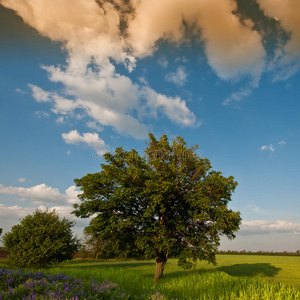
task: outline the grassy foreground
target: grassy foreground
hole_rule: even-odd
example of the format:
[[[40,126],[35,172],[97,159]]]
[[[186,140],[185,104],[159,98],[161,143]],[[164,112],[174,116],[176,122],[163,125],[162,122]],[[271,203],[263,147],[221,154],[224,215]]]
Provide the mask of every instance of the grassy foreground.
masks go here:
[[[157,285],[153,285],[153,278],[155,266],[154,261],[121,260],[106,260],[90,261],[74,260],[49,269],[41,270],[49,274],[56,274],[60,272],[73,277],[84,280],[91,280],[95,278],[97,282],[102,282],[106,280],[117,283],[132,299],[139,299],[141,295],[153,292],[157,289],[169,299],[187,300],[192,299],[284,299],[300,299],[300,257],[241,255],[217,255],[218,266],[214,266],[203,262],[198,263],[196,267],[192,270],[186,271],[179,268],[175,259],[168,260],[163,277]]]

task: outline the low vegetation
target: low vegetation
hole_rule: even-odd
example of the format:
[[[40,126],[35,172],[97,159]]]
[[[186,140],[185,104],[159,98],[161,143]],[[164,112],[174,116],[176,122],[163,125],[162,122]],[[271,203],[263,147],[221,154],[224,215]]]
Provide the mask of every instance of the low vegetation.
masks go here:
[[[117,284],[106,282],[99,284],[95,282],[85,282],[81,280],[76,280],[72,277],[61,274],[49,275],[39,272],[34,273],[29,271],[25,272],[21,270],[8,270],[4,268],[0,268],[0,286],[1,290],[0,295],[0,300],[13,299],[82,299],[90,300],[95,299],[127,299],[126,294],[121,292]]]
[[[154,260],[75,260],[58,265],[49,269],[38,270],[50,276],[57,276],[60,272],[90,285],[93,281],[100,282],[108,280],[117,284],[129,299],[176,299],[180,300],[229,299],[251,300],[260,299],[272,300],[283,299],[289,300],[300,299],[300,262],[299,257],[286,257],[235,255],[217,255],[217,266],[200,261],[193,270],[184,270],[179,268],[175,259],[170,259],[163,276],[158,284],[153,284],[153,272]],[[5,261],[0,261],[0,265],[4,265]]]

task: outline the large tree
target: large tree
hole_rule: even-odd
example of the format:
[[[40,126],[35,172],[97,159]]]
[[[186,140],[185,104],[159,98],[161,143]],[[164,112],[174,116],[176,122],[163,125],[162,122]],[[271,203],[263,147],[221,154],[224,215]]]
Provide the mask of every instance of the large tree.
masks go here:
[[[163,135],[160,140],[156,140],[153,134],[149,134],[150,140],[145,151],[145,155],[141,157],[136,150],[127,151],[122,148],[117,148],[114,154],[107,153],[103,156],[107,164],[102,164],[100,172],[86,175],[80,179],[75,179],[75,183],[84,192],[78,196],[83,203],[75,206],[74,214],[78,217],[88,217],[95,214],[99,225],[99,233],[104,240],[110,237],[127,245],[129,249],[133,246],[140,250],[147,257],[155,257],[156,269],[154,280],[158,281],[162,274],[169,255],[174,254],[179,256],[179,265],[183,267],[191,267],[197,259],[204,260],[215,263],[215,254],[220,243],[220,236],[224,235],[231,239],[235,237],[234,233],[238,230],[241,220],[239,212],[234,212],[226,207],[237,185],[232,176],[224,177],[221,172],[212,171],[209,159],[200,157],[197,153],[197,146],[189,148],[182,138],[178,137],[169,143],[167,136]]]
[[[20,224],[13,226],[11,232],[7,232],[3,237],[4,245],[9,252],[9,260],[10,264],[19,267],[45,267],[67,260],[72,259],[75,252],[77,252],[79,248],[79,240],[73,236],[71,228],[75,223],[66,218],[62,218],[54,211],[47,211],[43,212],[37,209],[32,215],[28,215],[21,220]]]

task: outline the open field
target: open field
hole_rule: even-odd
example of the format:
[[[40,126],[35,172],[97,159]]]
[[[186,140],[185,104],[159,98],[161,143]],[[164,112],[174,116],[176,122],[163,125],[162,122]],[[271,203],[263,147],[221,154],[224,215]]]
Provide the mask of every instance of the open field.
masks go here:
[[[42,271],[53,274],[61,272],[84,280],[92,280],[94,277],[97,281],[101,282],[107,279],[118,284],[123,289],[135,299],[142,294],[147,294],[151,291],[159,290],[161,294],[167,295],[168,299],[252,299],[300,299],[300,257],[276,256],[268,256],[226,255],[217,255],[218,266],[214,266],[205,262],[199,262],[195,268],[187,271],[179,268],[175,259],[168,260],[163,277],[157,285],[153,285],[153,278],[155,266],[154,261],[124,260],[100,260],[96,261],[90,260],[75,260],[50,268]],[[5,266],[6,262],[0,259],[0,265]]]

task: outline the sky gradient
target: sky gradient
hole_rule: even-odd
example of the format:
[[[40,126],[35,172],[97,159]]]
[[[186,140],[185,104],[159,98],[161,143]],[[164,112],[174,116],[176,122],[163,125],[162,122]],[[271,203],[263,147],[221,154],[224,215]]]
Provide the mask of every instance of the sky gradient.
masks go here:
[[[141,153],[146,147],[148,133],[152,132],[158,138],[164,133],[171,139],[181,135],[189,145],[199,144],[199,156],[209,158],[214,170],[220,171],[226,176],[233,175],[239,184],[228,207],[241,212],[243,222],[235,240],[231,241],[223,240],[220,249],[240,250],[295,251],[300,249],[300,162],[299,158],[300,142],[300,2],[296,0],[236,0],[106,0],[0,0],[0,82],[1,86],[0,133],[2,144],[0,148],[0,225],[4,234],[35,208],[52,209],[71,219],[72,204],[78,201],[74,179],[100,170],[103,154],[120,146],[128,150],[135,149]],[[89,220],[77,219],[74,230],[80,237]]]

